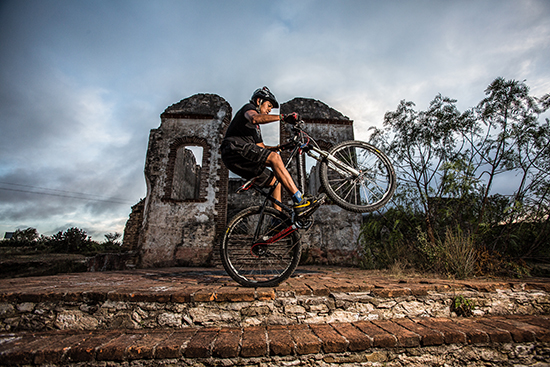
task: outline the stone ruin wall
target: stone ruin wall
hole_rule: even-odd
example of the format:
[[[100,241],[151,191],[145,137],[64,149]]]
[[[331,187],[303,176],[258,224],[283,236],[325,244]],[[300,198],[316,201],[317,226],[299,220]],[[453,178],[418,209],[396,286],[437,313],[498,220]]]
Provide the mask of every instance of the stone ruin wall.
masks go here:
[[[138,255],[138,267],[185,266],[208,265],[211,261],[214,245],[226,222],[227,179],[228,173],[220,158],[219,148],[223,134],[231,118],[231,107],[222,97],[209,94],[197,94],[169,107],[162,114],[159,128],[151,130],[145,168],[147,190],[137,244],[133,246]],[[198,184],[198,196],[194,187],[193,194],[184,194],[180,186],[182,176],[198,171],[192,161],[181,158],[188,146],[198,147],[202,148],[202,158]],[[195,178],[187,177],[197,184]]]
[[[162,114],[159,128],[151,130],[145,166],[145,174],[147,185],[147,197],[133,207],[124,232],[123,249],[137,254],[137,266],[142,267],[183,266],[210,266],[219,264],[218,245],[228,220],[240,210],[252,205],[259,205],[262,201],[260,196],[251,192],[236,194],[236,189],[245,181],[237,178],[231,178],[221,159],[219,148],[227,127],[231,119],[231,107],[222,97],[210,94],[197,94],[167,108]],[[303,252],[302,262],[312,264],[356,265],[358,260],[358,249],[357,245],[362,219],[361,215],[346,211],[334,205],[323,205],[314,215],[315,224],[302,237]],[[281,105],[281,113],[298,112],[306,123],[305,129],[326,150],[339,142],[354,139],[353,121],[320,101],[303,98],[296,98]],[[197,165],[187,151],[186,146],[202,146],[202,163]],[[311,192],[315,193],[320,184],[315,165],[306,183]],[[192,192],[181,186],[183,177],[193,186]],[[281,143],[288,138],[288,133],[281,125],[280,134]],[[295,167],[291,167],[291,172],[296,173]]]

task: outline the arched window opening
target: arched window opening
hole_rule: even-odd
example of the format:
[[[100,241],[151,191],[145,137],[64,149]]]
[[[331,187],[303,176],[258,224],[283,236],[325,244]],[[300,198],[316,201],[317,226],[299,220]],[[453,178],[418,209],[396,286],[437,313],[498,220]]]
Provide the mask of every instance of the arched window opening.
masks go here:
[[[305,158],[306,185],[308,193],[315,195],[318,193],[321,187],[320,174],[320,163],[308,155],[306,155]],[[330,150],[333,145],[323,140],[317,140],[317,142],[322,149],[326,150]]]
[[[319,173],[320,165],[316,160],[308,156],[307,155],[305,160],[306,168],[306,172],[307,178],[306,182],[307,188],[309,193],[315,195],[318,193],[321,186]]]
[[[197,146],[183,145],[177,149],[174,167],[172,186],[171,198],[175,200],[192,200],[199,199],[201,177],[202,171],[202,165],[203,147]]]

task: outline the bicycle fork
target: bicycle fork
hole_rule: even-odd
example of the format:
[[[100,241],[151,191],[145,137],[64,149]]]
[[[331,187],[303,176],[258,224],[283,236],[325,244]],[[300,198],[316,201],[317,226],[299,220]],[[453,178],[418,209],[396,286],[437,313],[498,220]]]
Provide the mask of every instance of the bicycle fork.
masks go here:
[[[308,149],[307,153],[308,155],[318,161],[322,161],[321,160],[320,156],[327,160],[334,167],[337,172],[344,176],[350,174],[356,177],[360,176],[361,172],[346,164],[339,160],[329,153],[312,146],[311,149],[312,150],[319,155],[318,156],[314,155]]]

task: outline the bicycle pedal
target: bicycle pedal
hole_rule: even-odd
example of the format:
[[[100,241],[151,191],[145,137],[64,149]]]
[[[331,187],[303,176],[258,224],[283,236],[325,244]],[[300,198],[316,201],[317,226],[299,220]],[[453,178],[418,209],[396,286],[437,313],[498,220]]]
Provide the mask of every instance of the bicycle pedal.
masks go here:
[[[314,222],[314,219],[311,217],[307,217],[309,218],[304,218],[298,219],[295,223],[298,228],[306,230],[309,230],[312,226]]]

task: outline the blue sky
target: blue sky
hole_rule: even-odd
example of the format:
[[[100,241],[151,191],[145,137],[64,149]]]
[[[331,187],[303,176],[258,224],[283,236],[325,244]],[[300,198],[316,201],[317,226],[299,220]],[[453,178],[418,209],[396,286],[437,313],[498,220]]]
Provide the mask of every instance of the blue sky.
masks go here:
[[[526,81],[535,97],[550,92],[550,0],[412,1],[334,1],[296,0],[268,1],[70,0],[0,1],[0,233],[33,226],[46,235],[75,226],[86,230],[95,240],[103,240],[103,233],[122,232],[132,205],[146,194],[143,172],[149,131],[160,124],[159,115],[170,105],[197,93],[215,93],[226,99],[236,112],[258,86],[268,85],[282,103],[298,96],[321,100],[355,121],[356,138],[367,139],[370,126],[381,126],[385,111],[394,110],[402,99],[415,102],[423,110],[438,93],[457,99],[460,111],[474,106],[484,97],[483,90],[497,77]]]

